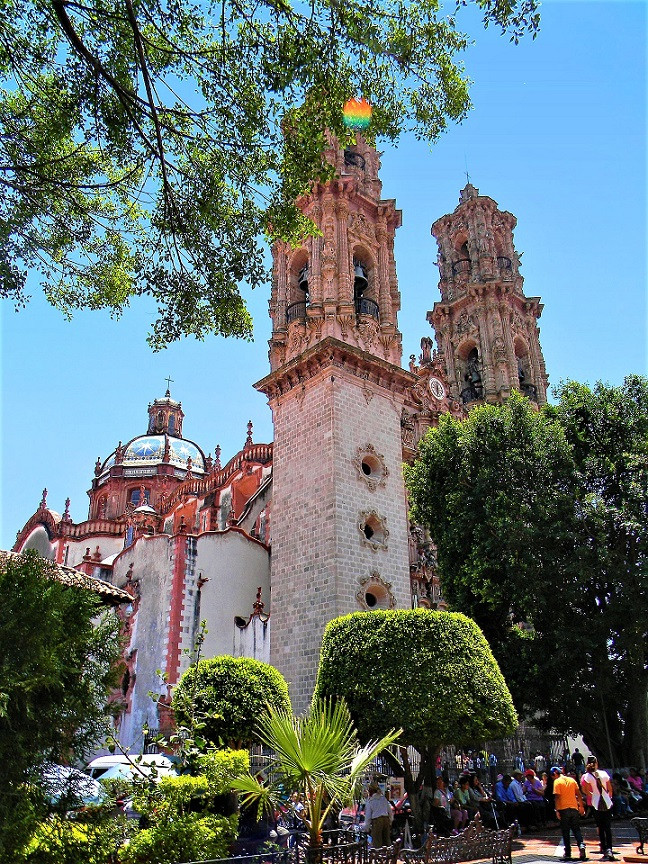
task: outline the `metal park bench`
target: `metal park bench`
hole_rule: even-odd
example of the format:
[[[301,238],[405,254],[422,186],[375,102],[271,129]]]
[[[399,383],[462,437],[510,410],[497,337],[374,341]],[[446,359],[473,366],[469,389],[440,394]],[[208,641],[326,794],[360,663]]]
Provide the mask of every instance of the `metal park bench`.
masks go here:
[[[639,836],[639,844],[636,849],[637,854],[646,854],[644,850],[644,845],[648,840],[648,818],[644,817],[635,817],[630,820],[630,824],[635,828]]]
[[[402,841],[399,839],[389,846],[378,848],[370,848],[368,851],[368,864],[398,864]]]
[[[517,834],[517,825],[499,830],[486,830],[479,820],[475,820],[461,833],[448,837],[437,837],[431,830],[424,845],[418,850],[404,850],[402,856],[406,864],[452,864],[474,860],[489,859],[495,864],[511,864],[512,841]]]

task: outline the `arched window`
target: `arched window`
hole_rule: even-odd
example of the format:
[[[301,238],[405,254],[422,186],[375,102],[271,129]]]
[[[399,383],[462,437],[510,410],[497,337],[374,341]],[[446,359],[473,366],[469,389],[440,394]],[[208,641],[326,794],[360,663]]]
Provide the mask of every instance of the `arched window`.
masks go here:
[[[137,487],[130,490],[128,501],[133,507],[137,507],[141,505],[149,503],[150,495],[150,490],[145,488],[144,493],[144,502],[141,501],[141,494],[140,487]]]
[[[530,363],[527,345],[518,337],[514,344],[517,367],[517,387],[522,394],[533,401],[537,401],[537,389],[532,381],[531,365]]]
[[[461,387],[461,397],[464,404],[481,399],[483,396],[483,384],[481,370],[481,363],[477,347],[473,346],[468,351],[465,357],[463,368]]]
[[[297,252],[290,265],[286,316],[287,324],[295,320],[304,319],[306,315],[306,310],[310,297],[310,288],[309,284],[310,272],[307,250],[303,249]]]
[[[368,256],[361,250],[356,250],[353,257],[353,274],[354,302],[356,314],[369,315],[377,320],[379,319],[379,308],[375,294],[375,287],[373,283],[373,273]]]

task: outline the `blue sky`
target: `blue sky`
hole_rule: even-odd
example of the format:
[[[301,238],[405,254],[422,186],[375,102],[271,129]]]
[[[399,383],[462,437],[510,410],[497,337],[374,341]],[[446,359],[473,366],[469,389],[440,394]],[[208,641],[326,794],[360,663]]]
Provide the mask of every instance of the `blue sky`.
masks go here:
[[[526,295],[542,297],[541,340],[551,384],[564,379],[619,384],[628,373],[647,373],[646,234],[646,4],[642,2],[549,2],[542,6],[542,28],[536,40],[513,45],[492,30],[470,29],[476,44],[464,55],[475,107],[463,125],[452,127],[432,148],[407,136],[395,147],[381,142],[383,196],[396,199],[404,218],[396,240],[397,268],[402,299],[403,365],[430,331],[425,316],[438,298],[436,248],[429,227],[440,216],[454,210],[468,170],[472,183],[518,217],[515,245],[521,253]],[[69,323],[45,304],[34,285],[32,303],[17,314],[9,304],[0,307],[2,378],[2,499],[0,548],[11,548],[17,531],[37,508],[43,487],[49,488],[48,505],[61,513],[69,495],[73,520],[87,518],[87,494],[97,456],[106,457],[118,443],[146,431],[147,404],[165,391],[167,374],[175,381],[170,388],[185,410],[184,434],[210,453],[220,443],[225,462],[245,443],[247,420],[253,420],[255,442],[272,441],[271,416],[264,397],[251,386],[267,373],[268,288],[247,293],[256,328],[254,343],[214,338],[202,343],[189,340],[153,355],[145,343],[152,310],[139,301],[117,322],[104,313],[81,313]]]

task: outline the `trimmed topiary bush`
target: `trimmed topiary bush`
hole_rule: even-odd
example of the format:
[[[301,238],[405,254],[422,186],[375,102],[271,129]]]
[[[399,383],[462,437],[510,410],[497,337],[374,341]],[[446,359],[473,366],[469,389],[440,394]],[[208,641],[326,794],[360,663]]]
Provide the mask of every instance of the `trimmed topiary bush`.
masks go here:
[[[421,775],[430,777],[439,748],[447,743],[470,744],[510,734],[517,726],[517,718],[510,693],[486,640],[475,622],[462,614],[416,609],[360,612],[334,619],[325,629],[314,698],[345,698],[362,741],[385,734],[389,729],[401,727],[404,731],[398,743],[413,745],[421,754]]]
[[[174,691],[172,703],[177,725],[195,729],[197,724],[201,726],[200,735],[217,746],[225,745],[237,748],[250,745],[256,740],[255,726],[259,717],[269,705],[279,710],[291,710],[287,684],[281,673],[268,664],[249,658],[222,655],[209,659],[201,660],[185,672]]]

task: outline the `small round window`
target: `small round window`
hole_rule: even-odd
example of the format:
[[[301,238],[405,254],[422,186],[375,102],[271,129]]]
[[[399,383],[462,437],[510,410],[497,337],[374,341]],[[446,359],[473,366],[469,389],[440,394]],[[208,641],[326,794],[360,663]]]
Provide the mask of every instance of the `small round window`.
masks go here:
[[[363,544],[368,546],[374,551],[387,548],[386,542],[389,532],[386,526],[386,520],[374,511],[365,512],[360,513],[358,521],[358,528],[361,534]]]
[[[384,486],[386,478],[389,473],[385,465],[384,458],[381,454],[377,453],[372,444],[367,444],[358,448],[355,458],[352,460],[358,475],[369,487],[373,491],[379,486]]]
[[[396,605],[396,601],[391,589],[391,583],[385,582],[381,577],[377,571],[373,571],[371,575],[360,580],[360,590],[356,593],[356,598],[361,608],[369,611],[381,609],[393,609]]]

